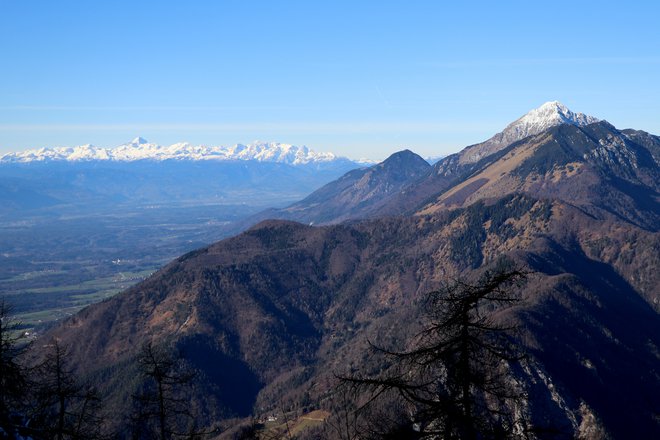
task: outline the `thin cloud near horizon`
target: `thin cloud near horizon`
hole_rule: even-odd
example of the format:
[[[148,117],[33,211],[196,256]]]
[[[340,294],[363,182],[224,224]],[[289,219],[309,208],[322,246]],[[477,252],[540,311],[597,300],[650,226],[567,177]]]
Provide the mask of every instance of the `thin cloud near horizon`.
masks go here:
[[[125,130],[138,131],[156,130],[161,131],[200,131],[235,132],[244,130],[286,132],[339,133],[366,133],[375,131],[384,132],[447,132],[445,133],[480,131],[487,129],[501,129],[498,124],[469,122],[458,123],[414,122],[350,122],[328,123],[294,123],[231,123],[225,124],[203,123],[182,124],[178,123],[151,123],[141,124],[137,123],[123,124],[0,124],[0,131],[121,131]]]

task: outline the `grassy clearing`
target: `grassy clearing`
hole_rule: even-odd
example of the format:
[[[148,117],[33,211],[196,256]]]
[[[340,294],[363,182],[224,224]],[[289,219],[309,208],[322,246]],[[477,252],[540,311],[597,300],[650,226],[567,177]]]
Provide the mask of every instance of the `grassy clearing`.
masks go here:
[[[83,308],[86,305],[77,305],[75,306],[56,308],[30,313],[17,314],[16,319],[24,325],[26,331],[33,331],[37,328],[45,326],[53,322],[70,316]]]
[[[264,422],[264,430],[266,433],[266,438],[294,437],[306,430],[323,424],[330,415],[329,411],[320,410],[316,410],[302,415],[296,418],[294,414],[289,413],[275,421]]]

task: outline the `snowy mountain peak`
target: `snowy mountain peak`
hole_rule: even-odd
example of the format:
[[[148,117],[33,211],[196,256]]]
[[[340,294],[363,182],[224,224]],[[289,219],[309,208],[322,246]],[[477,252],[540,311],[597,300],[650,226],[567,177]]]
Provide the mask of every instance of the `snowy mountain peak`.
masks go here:
[[[178,143],[168,146],[163,146],[148,142],[145,138],[137,137],[129,143],[113,148],[100,148],[89,144],[75,147],[43,148],[0,155],[0,163],[44,161],[91,161],[100,160],[123,161],[152,160],[252,160],[263,162],[274,162],[295,165],[343,160],[332,153],[317,153],[304,146],[299,147],[294,145],[271,142],[256,142],[246,145],[238,144],[231,147],[219,146],[195,146],[188,143]]]
[[[543,104],[539,107],[530,111],[510,124],[502,131],[485,142],[468,147],[461,152],[460,161],[464,163],[473,163],[515,142],[530,136],[538,134],[547,129],[558,125],[567,124],[578,126],[583,126],[600,121],[596,118],[582,113],[575,113],[558,101],[551,101]]]
[[[145,139],[139,136],[135,138],[129,143],[132,145],[139,145],[148,144],[148,141]]]
[[[522,136],[520,139],[530,135],[536,134],[550,127],[562,124],[568,124],[582,126],[600,121],[597,118],[580,113],[574,113],[564,105],[558,101],[549,101],[537,108],[532,110],[508,126],[505,130],[514,131]]]

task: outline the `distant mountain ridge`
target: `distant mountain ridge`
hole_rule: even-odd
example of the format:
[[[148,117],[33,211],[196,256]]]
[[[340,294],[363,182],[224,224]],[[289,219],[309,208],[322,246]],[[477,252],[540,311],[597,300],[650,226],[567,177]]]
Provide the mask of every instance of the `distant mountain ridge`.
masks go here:
[[[55,208],[53,212],[74,207],[88,211],[96,209],[106,210],[117,204],[140,206],[165,203],[174,207],[192,204],[228,204],[239,203],[262,207],[283,205],[302,198],[310,192],[349,171],[358,168],[364,164],[329,153],[318,153],[306,147],[280,143],[258,142],[246,145],[238,144],[231,147],[196,146],[186,143],[162,146],[138,137],[129,143],[110,149],[86,145],[76,147],[46,148],[6,154],[0,157],[0,216],[4,214],[19,215],[36,210]]]
[[[68,161],[72,162],[93,161],[120,161],[125,162],[147,160],[159,161],[170,160],[208,160],[227,161],[236,160],[245,161],[249,160],[297,165],[350,160],[328,152],[316,152],[306,147],[274,142],[256,142],[245,145],[240,143],[230,147],[218,146],[193,145],[188,143],[178,143],[168,146],[151,143],[141,137],[137,137],[130,142],[114,148],[102,148],[89,144],[73,147],[42,148],[4,154],[0,158],[0,163],[22,163],[38,161]]]

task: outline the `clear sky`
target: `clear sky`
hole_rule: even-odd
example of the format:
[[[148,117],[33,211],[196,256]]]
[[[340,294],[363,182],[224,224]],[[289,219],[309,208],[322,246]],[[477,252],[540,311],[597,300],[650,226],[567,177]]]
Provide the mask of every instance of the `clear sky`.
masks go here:
[[[351,157],[381,159],[405,146],[425,156],[446,154],[487,138],[524,113],[548,100],[559,100],[570,108],[608,120],[619,128],[637,128],[660,135],[660,1],[447,2],[437,1],[280,1],[230,0],[202,1],[132,1],[0,0],[0,153],[38,147],[86,144],[113,147],[140,135],[161,145],[184,141],[196,144],[228,145],[258,140],[292,143]]]

